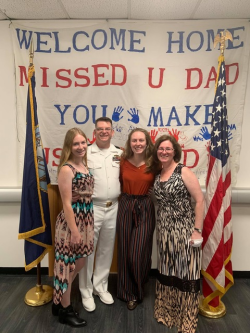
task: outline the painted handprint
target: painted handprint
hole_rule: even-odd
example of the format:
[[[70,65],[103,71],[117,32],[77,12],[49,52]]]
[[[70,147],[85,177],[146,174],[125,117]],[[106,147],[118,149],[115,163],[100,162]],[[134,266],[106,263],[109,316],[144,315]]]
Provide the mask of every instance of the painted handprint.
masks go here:
[[[208,154],[206,155],[209,156],[210,150],[210,146],[211,142],[209,140],[205,145],[205,147],[207,151]]]
[[[123,106],[117,106],[116,109],[115,107],[112,115],[112,119],[114,122],[118,122],[119,120],[123,118],[123,116],[121,116],[122,111],[123,113],[124,108],[121,107]]]
[[[154,130],[151,130],[149,133],[150,136],[153,144],[155,143],[157,134],[158,134],[158,130],[157,132],[154,128]]]
[[[130,112],[128,109],[127,111],[132,118],[130,119],[127,120],[130,121],[136,124],[139,123],[139,119],[138,110],[135,109],[137,108],[130,108]]]
[[[179,132],[176,128],[176,130],[172,129],[167,131],[169,132],[169,134],[173,136],[176,140],[177,142],[179,139],[180,130]]]
[[[201,130],[202,131],[198,134],[200,135],[206,140],[210,140],[211,138],[211,134],[209,132],[207,127],[202,127]]]
[[[92,139],[91,141],[88,137],[88,141],[91,145],[92,144],[96,141],[95,132],[94,130],[93,133]]]
[[[233,137],[232,131],[230,129],[228,132],[228,140],[231,140]]]

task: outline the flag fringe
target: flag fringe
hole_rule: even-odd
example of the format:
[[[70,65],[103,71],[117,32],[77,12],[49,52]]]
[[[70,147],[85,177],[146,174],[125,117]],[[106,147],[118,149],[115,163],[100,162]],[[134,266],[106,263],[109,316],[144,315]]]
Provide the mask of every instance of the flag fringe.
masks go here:
[[[25,261],[25,271],[29,271],[30,270],[39,264],[45,256],[51,249],[45,249],[43,253],[37,258],[32,262],[29,264],[27,266]]]
[[[23,239],[27,240],[29,238],[33,236],[35,236],[44,232],[46,227],[44,224],[44,226],[37,228],[33,230],[27,232],[21,233],[18,234],[18,239]]]
[[[216,290],[208,296],[203,298],[202,303],[203,307],[204,307],[208,306],[211,311],[216,312],[218,307],[214,307],[209,304],[214,298],[219,297],[219,299],[220,301],[223,295],[220,294],[219,290]]]
[[[32,88],[31,77],[34,75],[35,71],[34,65],[33,65],[29,67],[28,81],[29,79],[29,95],[30,99],[31,117],[32,130],[33,146],[33,152],[36,176],[37,185],[37,189],[39,201],[40,210],[41,214],[41,218],[43,226],[45,227],[44,213],[43,208],[42,200],[40,190],[40,185],[38,169],[37,156],[36,138],[35,133],[35,127],[36,129],[34,115],[35,114],[34,109],[33,91]]]
[[[29,238],[25,240],[28,241],[31,243],[38,245],[42,247],[47,248],[50,250],[54,248],[52,247],[54,246],[46,244],[35,240],[31,238]]]
[[[227,285],[226,287],[223,287],[217,283],[215,279],[212,276],[202,269],[201,270],[202,275],[214,285],[217,289],[212,293],[209,296],[205,297],[204,298],[202,302],[204,306],[206,305],[213,308],[214,312],[217,309],[208,304],[210,302],[216,297],[219,296],[220,300],[224,295],[230,288],[230,287],[234,285],[234,279],[232,274],[226,269],[225,270],[225,275],[228,279],[230,281]],[[231,259],[232,249],[231,252],[228,257],[224,262],[224,268],[230,260]]]
[[[218,291],[219,295],[224,295],[225,293],[225,287],[223,287],[217,283],[217,282],[212,276],[202,269],[201,271],[202,275],[214,285],[218,290],[216,292]],[[209,296],[210,297],[212,294],[209,295]],[[218,296],[217,294],[216,296]],[[207,299],[206,297],[205,299]]]

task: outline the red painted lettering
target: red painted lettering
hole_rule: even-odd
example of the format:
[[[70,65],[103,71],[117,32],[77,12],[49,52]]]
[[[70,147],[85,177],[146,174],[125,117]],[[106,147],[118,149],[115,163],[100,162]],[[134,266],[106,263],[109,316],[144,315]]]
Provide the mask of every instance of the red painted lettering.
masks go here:
[[[67,85],[60,85],[57,81],[56,83],[56,87],[63,88],[69,88],[71,86],[72,82],[73,81],[69,78],[61,75],[61,73],[65,72],[69,74],[69,75],[71,74],[71,70],[69,69],[70,70],[64,69],[60,69],[56,71],[56,77],[60,80],[67,82]]]
[[[151,88],[158,88],[162,86],[163,80],[163,74],[165,70],[165,68],[159,68],[160,70],[160,74],[159,81],[157,85],[154,85],[152,82],[152,75],[154,68],[150,68],[149,66],[148,70],[149,68],[149,76],[148,83]]]

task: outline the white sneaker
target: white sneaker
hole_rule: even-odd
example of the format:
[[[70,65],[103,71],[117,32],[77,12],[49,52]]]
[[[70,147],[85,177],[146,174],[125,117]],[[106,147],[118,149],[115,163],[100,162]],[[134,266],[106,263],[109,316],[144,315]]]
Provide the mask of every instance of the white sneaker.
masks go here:
[[[93,312],[96,308],[96,303],[95,305],[94,298],[92,297],[88,297],[90,298],[82,298],[82,303],[85,310],[89,312]]]
[[[114,300],[112,296],[108,291],[102,292],[94,291],[93,294],[99,296],[100,300],[104,303],[109,305],[114,303]]]

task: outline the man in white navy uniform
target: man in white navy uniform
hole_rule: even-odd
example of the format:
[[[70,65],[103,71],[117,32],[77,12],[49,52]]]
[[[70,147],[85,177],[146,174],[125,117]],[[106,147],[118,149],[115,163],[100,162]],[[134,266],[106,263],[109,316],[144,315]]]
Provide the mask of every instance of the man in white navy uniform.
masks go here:
[[[94,244],[95,250],[90,256],[86,257],[86,262],[84,267],[79,273],[79,286],[81,294],[83,307],[90,312],[94,311],[96,307],[94,300],[93,295],[98,295],[103,303],[108,304],[114,303],[113,297],[108,291],[108,278],[112,261],[116,230],[116,220],[118,205],[118,197],[120,194],[120,184],[119,180],[120,164],[120,156],[123,151],[111,144],[111,139],[114,133],[112,126],[112,120],[107,117],[101,117],[96,120],[95,125],[95,130],[96,142],[88,147],[87,157],[88,161],[88,166],[94,177],[94,191],[93,195],[94,213]],[[93,284],[91,279],[93,275]]]

